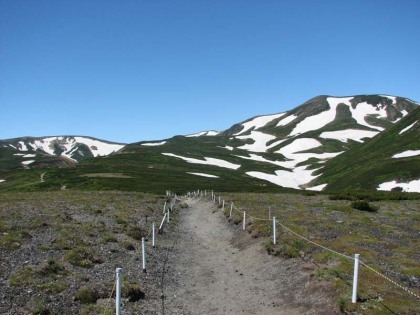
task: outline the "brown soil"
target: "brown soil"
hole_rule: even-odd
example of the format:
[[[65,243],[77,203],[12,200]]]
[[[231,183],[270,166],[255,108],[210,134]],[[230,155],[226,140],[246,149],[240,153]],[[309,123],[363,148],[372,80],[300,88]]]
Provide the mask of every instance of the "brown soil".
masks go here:
[[[168,275],[169,281],[164,289],[165,301],[163,313],[168,314],[241,314],[321,314],[339,314],[338,310],[332,301],[332,293],[327,284],[310,280],[310,269],[302,260],[292,259],[287,260],[277,257],[269,256],[264,248],[262,239],[254,239],[247,233],[241,230],[241,226],[229,225],[221,212],[211,202],[194,199],[188,199],[189,208],[182,211],[179,224],[179,238],[174,247]]]

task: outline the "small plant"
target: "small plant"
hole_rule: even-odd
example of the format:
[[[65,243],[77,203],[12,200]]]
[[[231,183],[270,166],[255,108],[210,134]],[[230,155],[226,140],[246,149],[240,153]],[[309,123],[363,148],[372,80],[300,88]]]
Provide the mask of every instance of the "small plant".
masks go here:
[[[378,207],[375,207],[369,204],[369,202],[365,200],[358,200],[351,202],[351,207],[358,210],[370,212],[376,212],[378,211]]]
[[[81,287],[75,294],[75,300],[80,302],[81,304],[85,304],[96,303],[96,302],[100,297],[98,292],[95,288],[89,287]]]
[[[96,257],[86,248],[82,247],[78,247],[78,248],[68,251],[64,258],[71,264],[75,266],[77,266],[85,268],[91,268],[96,263],[102,263],[102,260]]]

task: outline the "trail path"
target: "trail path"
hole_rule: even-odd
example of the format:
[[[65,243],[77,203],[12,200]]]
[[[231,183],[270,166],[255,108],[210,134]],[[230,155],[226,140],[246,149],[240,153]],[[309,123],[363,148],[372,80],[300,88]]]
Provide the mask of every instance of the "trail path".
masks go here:
[[[325,293],[308,286],[308,274],[304,274],[301,270],[302,262],[297,260],[286,260],[268,255],[263,248],[262,239],[253,239],[246,233],[242,231],[236,226],[229,225],[221,213],[211,202],[194,199],[188,199],[189,208],[180,213],[179,239],[175,246],[173,260],[169,271],[171,282],[165,290],[165,314],[264,314],[268,315],[275,314],[287,315],[302,314],[320,314],[320,309],[322,314],[335,314],[335,308],[331,303]]]

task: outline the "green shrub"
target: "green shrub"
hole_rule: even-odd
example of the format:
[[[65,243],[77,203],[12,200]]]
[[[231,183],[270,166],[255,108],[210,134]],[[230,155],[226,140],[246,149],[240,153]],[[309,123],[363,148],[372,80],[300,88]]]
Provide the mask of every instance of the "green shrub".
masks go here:
[[[364,200],[358,200],[351,202],[351,207],[358,210],[370,212],[377,212],[378,210],[378,208],[371,205],[370,205],[368,201]]]

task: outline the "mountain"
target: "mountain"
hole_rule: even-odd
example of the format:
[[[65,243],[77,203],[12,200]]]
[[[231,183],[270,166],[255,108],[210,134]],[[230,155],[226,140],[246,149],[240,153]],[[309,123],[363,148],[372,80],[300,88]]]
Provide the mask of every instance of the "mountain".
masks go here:
[[[62,151],[59,157],[68,156],[80,163],[71,168],[47,169],[44,183],[39,182],[40,170],[30,169],[0,174],[0,178],[7,180],[0,187],[26,187],[18,189],[55,189],[64,184],[67,188],[90,189],[116,189],[160,192],[170,188],[184,191],[198,188],[225,191],[277,191],[287,189],[305,189],[334,191],[346,189],[377,189],[381,184],[392,189],[392,184],[383,184],[395,180],[415,183],[419,178],[419,104],[405,98],[385,95],[363,95],[344,97],[324,96],[316,97],[287,112],[255,117],[239,123],[220,133],[213,131],[175,137],[155,142],[142,142],[127,144],[114,153],[103,157],[77,159],[73,147]],[[16,147],[21,139],[15,139],[14,144],[7,140],[0,143],[0,147],[9,150],[11,144]],[[29,187],[22,180],[35,182]],[[399,189],[411,190],[402,184]],[[391,157],[403,153],[403,158]],[[51,149],[48,153],[56,152]]]
[[[66,166],[70,166],[85,159],[95,157],[108,155],[123,148],[124,144],[114,143],[89,137],[71,136],[56,136],[52,137],[26,137],[4,140],[0,140],[0,169],[7,166],[12,169],[21,167],[28,168],[39,168],[51,166],[61,167]]]

